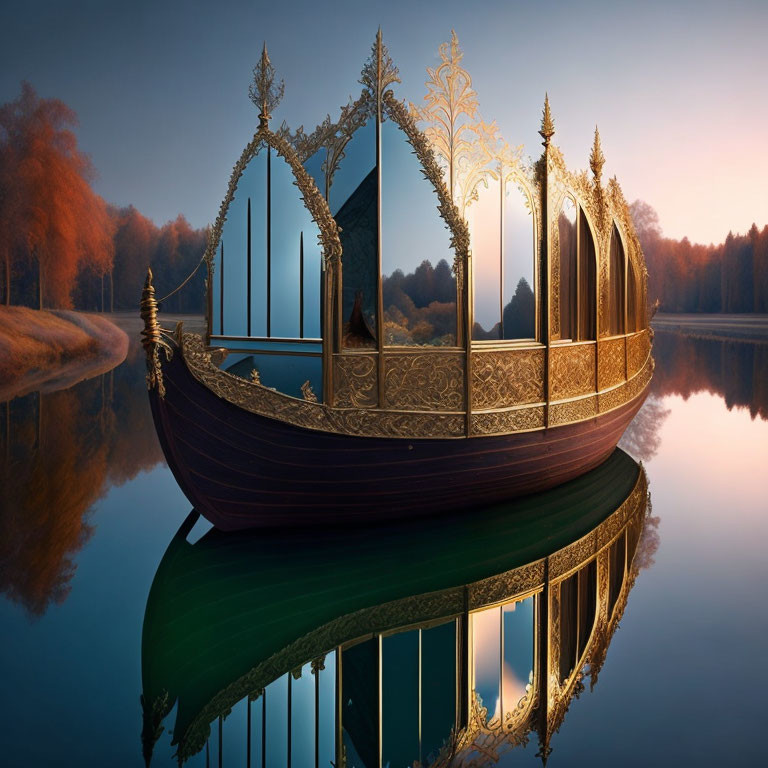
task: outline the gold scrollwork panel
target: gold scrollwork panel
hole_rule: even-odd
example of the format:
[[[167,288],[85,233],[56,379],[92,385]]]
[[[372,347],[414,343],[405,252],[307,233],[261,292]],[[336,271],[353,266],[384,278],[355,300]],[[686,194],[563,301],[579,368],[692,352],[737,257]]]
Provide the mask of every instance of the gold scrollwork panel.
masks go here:
[[[439,411],[458,411],[464,409],[464,377],[463,358],[460,354],[431,351],[397,354],[385,354],[384,367],[385,408]]]
[[[625,339],[622,337],[598,342],[598,389],[604,389],[619,384],[625,380]]]
[[[628,347],[627,351],[628,363],[628,373],[631,376],[638,372],[642,367],[646,360],[650,351],[650,338],[648,329],[627,337]]]
[[[511,432],[538,429],[545,427],[545,411],[544,406],[533,406],[529,407],[497,411],[474,412],[471,415],[471,431],[473,435],[503,434]]]
[[[543,559],[527,565],[472,584],[469,588],[468,597],[470,610],[474,610],[500,602],[513,600],[518,596],[543,586],[545,579],[545,569]]]
[[[552,426],[580,421],[596,416],[598,404],[597,396],[591,396],[565,402],[555,403],[551,403],[549,409],[549,422]]]
[[[545,353],[543,349],[528,349],[473,351],[471,355],[472,367],[472,410],[481,410],[507,407],[521,404],[541,402],[545,399],[544,378]]]
[[[552,399],[555,400],[587,394],[595,391],[595,344],[578,344],[574,345],[553,346],[550,351],[552,386]]]
[[[333,359],[334,387],[334,403],[335,407],[362,408],[370,408],[377,406],[377,373],[376,356],[372,355],[352,354],[336,354]]]

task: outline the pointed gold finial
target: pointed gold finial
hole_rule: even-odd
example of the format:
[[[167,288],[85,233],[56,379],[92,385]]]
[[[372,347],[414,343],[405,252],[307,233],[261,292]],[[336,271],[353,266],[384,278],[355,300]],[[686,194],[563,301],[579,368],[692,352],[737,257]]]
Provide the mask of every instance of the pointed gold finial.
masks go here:
[[[382,98],[386,89],[395,82],[401,82],[398,70],[392,61],[387,48],[383,41],[383,37],[380,25],[377,31],[376,40],[371,49],[371,55],[364,65],[359,82],[365,87],[373,98]]]
[[[260,110],[259,114],[260,128],[267,128],[270,119],[272,110],[276,108],[282,99],[284,92],[284,81],[275,82],[276,72],[270,61],[267,50],[266,42],[264,42],[260,61],[253,70],[253,81],[249,87],[249,96],[251,100]]]
[[[605,161],[605,157],[602,151],[599,133],[597,126],[596,125],[595,130],[593,146],[591,152],[589,161],[590,167],[592,171],[596,182],[599,187],[602,171]]]
[[[551,114],[548,97],[548,93],[545,93],[545,99],[541,127],[539,131],[540,134],[544,140],[543,145],[548,148],[551,138],[555,131],[554,124]]]

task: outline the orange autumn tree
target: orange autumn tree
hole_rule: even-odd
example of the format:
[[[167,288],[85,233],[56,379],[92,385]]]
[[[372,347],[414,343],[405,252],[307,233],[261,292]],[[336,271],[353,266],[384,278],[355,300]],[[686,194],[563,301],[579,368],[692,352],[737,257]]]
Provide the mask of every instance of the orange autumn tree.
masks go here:
[[[111,270],[113,255],[113,224],[104,201],[91,190],[93,167],[88,157],[79,150],[73,129],[78,123],[73,110],[57,99],[41,99],[29,83],[23,83],[19,98],[0,107],[0,257],[4,263],[5,279],[5,303],[10,304],[13,267],[16,262],[35,264],[38,276],[38,303],[68,308],[72,306],[71,295],[79,269],[88,268],[102,276]]]

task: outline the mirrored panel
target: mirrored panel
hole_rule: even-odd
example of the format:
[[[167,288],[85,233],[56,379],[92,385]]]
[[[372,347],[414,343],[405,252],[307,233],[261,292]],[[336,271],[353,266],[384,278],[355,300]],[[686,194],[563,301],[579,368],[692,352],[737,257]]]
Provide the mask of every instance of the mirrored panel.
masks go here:
[[[512,178],[505,182],[506,193],[504,202],[503,243],[503,307],[501,337],[505,339],[534,339],[536,335],[535,258],[535,232],[532,206],[527,193]]]
[[[214,280],[212,286],[212,330],[214,334],[231,336],[266,335],[267,330],[266,315],[267,293],[266,274],[267,226],[267,204],[269,148],[263,144],[246,167],[238,182],[234,196],[228,208],[219,244],[214,259]]]
[[[487,710],[487,722],[491,721],[498,717],[500,712],[501,652],[501,608],[495,607],[475,612],[471,615],[472,675],[473,684],[472,689],[482,707]]]
[[[376,168],[376,140],[375,121],[370,120],[357,130],[345,148],[344,156],[330,182],[330,209],[339,227],[342,250],[342,289],[341,306],[343,345],[349,347],[374,347],[376,343],[376,318],[378,250],[378,176]]]
[[[382,637],[381,680],[382,709],[381,713],[382,749],[382,765],[388,765],[394,768],[405,768],[419,762],[420,659],[421,647],[420,631],[416,629]]]
[[[342,747],[345,751],[347,768],[375,768],[378,764],[379,740],[379,638],[375,637],[346,649],[342,653],[342,688],[343,696],[341,704],[342,728]]]
[[[591,228],[583,209],[580,209],[578,260],[577,274],[578,306],[578,326],[575,337],[579,340],[594,340],[596,336],[596,322],[597,292],[596,273],[597,267],[596,250]]]
[[[576,338],[577,331],[577,205],[571,197],[566,196],[557,219],[557,223],[559,250],[559,275],[560,333],[559,338],[563,340]]]
[[[290,764],[291,768],[315,768],[315,691],[316,677],[311,673],[311,664],[305,664],[301,669],[300,676],[296,679],[292,674],[289,680],[290,690],[290,710],[291,728],[290,733],[291,753]]]
[[[381,126],[381,215],[382,283],[384,328],[384,343],[388,345],[429,345],[452,346],[456,345],[456,281],[451,269],[453,258],[449,231],[438,210],[438,199],[432,183],[424,177],[422,166],[405,134],[393,120],[387,120]]]
[[[612,228],[611,236],[609,262],[608,327],[609,335],[624,334],[625,288],[625,257],[623,245],[615,224]]]
[[[634,264],[628,259],[627,280],[627,333],[635,333],[643,328],[639,310],[642,305],[641,297],[639,291],[639,282]]]
[[[470,230],[472,260],[473,304],[474,320],[472,334],[473,340],[497,340],[501,338],[501,326],[503,302],[502,279],[503,264],[502,241],[502,210],[504,202],[499,181],[492,179],[486,184],[480,184],[477,188],[477,199],[468,206],[466,213]]]
[[[505,716],[516,711],[530,691],[533,683],[534,667],[534,606],[535,598],[531,596],[523,600],[507,604],[502,607],[503,653],[502,688],[502,706]]]

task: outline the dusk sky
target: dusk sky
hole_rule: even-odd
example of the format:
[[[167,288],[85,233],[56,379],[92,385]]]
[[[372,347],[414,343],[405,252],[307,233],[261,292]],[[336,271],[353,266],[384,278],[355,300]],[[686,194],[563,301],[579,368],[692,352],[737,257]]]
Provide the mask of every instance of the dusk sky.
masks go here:
[[[556,125],[555,137],[572,169],[586,167],[595,124],[599,125],[606,159],[605,176],[617,175],[629,202],[639,197],[657,209],[665,235],[707,243],[722,241],[729,230],[745,232],[751,224],[768,225],[768,44],[768,2],[764,0],[660,2],[570,2],[515,0],[466,3],[391,0],[386,3],[340,2],[213,2],[74,0],[5,0],[0,35],[0,102],[16,98],[25,79],[43,96],[63,99],[80,115],[79,143],[91,156],[98,172],[97,191],[113,204],[133,205],[160,224],[181,212],[197,227],[214,220],[233,165],[257,126],[257,111],[246,96],[252,69],[266,39],[272,61],[286,85],[285,97],[274,118],[310,128],[360,90],[357,79],[379,25],[404,82],[395,88],[398,97],[417,102],[424,96],[425,67],[437,63],[437,47],[456,29],[485,120],[497,119],[505,138],[535,157],[540,149],[538,129],[544,92],[548,90]]]

